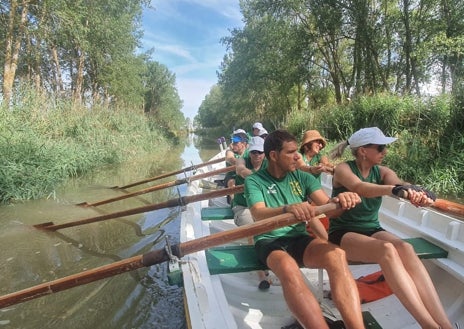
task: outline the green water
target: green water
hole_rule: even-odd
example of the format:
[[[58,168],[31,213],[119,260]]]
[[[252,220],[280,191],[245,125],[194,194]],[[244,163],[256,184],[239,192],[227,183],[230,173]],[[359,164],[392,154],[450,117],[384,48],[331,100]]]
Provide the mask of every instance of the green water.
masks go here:
[[[158,191],[100,206],[96,209],[79,207],[74,204],[85,201],[94,202],[122,195],[121,191],[108,188],[117,185],[123,185],[206,161],[209,157],[219,150],[214,144],[203,148],[194,145],[194,140],[190,139],[185,146],[170,151],[163,160],[143,159],[115,168],[107,168],[89,177],[73,180],[61,187],[48,199],[13,204],[0,207],[0,295],[4,295],[134,256],[156,249],[164,248],[166,235],[172,244],[177,243],[179,238],[180,208],[163,209],[151,212],[63,229],[56,232],[38,231],[33,225],[50,221],[59,224],[161,202],[185,194],[185,185]],[[0,309],[0,328],[153,328],[186,328],[181,287],[168,285],[166,264],[160,264],[119,275]],[[131,188],[131,192],[154,185],[176,180],[174,176],[165,179]],[[162,222],[169,222],[159,230],[156,226]]]

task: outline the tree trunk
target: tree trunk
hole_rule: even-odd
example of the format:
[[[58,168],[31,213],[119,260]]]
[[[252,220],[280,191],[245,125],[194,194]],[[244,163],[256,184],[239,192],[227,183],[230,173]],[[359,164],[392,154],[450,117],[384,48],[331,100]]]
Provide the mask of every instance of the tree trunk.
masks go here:
[[[10,0],[10,10],[8,19],[8,23],[5,40],[5,60],[3,78],[3,98],[5,104],[9,104],[11,100],[13,88],[18,61],[23,32],[24,32],[28,9],[28,2],[23,0],[20,21],[16,27],[15,20],[15,16],[18,6],[17,0]]]
[[[53,60],[55,67],[55,91],[60,94],[64,90],[62,78],[61,67],[59,62],[58,53],[56,46],[56,45],[53,44],[51,48],[51,52]]]
[[[73,93],[74,97],[73,97],[75,105],[76,104],[81,104],[82,96],[83,85],[84,65],[84,53],[81,48],[77,48],[76,50],[78,62],[77,65],[77,70],[75,82],[75,88]]]

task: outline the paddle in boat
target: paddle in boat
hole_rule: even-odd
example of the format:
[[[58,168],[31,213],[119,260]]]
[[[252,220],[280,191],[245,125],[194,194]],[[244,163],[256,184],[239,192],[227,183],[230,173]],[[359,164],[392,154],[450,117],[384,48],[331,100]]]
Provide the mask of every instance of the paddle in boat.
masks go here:
[[[239,328],[255,328],[271,329],[291,328],[295,321],[287,307],[278,281],[271,271],[270,276],[273,283],[267,291],[258,290],[258,279],[255,271],[265,268],[257,259],[252,246],[248,245],[247,238],[226,244],[189,254],[182,258],[179,264],[170,263],[174,269],[178,264],[184,290],[186,319],[188,327],[194,329]],[[457,217],[452,217],[453,210],[441,212],[434,208],[417,208],[404,200],[391,197],[384,197],[380,214],[383,227],[411,243],[428,270],[438,291],[449,318],[456,328],[464,328],[464,222]],[[187,204],[182,216],[180,238],[182,243],[236,228],[232,218],[233,214],[224,196],[213,199]],[[387,293],[385,297],[361,304],[366,328],[403,329],[421,328],[394,295]],[[328,278],[324,270],[302,268],[308,285],[318,299],[322,310],[328,322],[340,320],[340,315],[330,297]],[[191,181],[188,188],[188,195],[201,194],[216,186],[215,182],[221,177],[214,176],[204,180]],[[350,264],[354,279],[365,277],[380,270],[378,264]],[[198,169],[197,174],[219,169],[226,164],[222,161]],[[330,196],[331,185],[331,176],[322,176],[323,187]],[[221,152],[210,160],[224,158],[224,150],[221,146]]]

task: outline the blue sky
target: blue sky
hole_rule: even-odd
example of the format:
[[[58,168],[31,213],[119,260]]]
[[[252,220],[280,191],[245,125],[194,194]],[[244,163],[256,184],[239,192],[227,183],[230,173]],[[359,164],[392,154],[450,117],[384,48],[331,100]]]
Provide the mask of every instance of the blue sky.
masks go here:
[[[199,107],[212,86],[217,82],[217,72],[226,50],[220,41],[221,38],[230,35],[229,29],[244,27],[239,6],[239,0],[152,0],[153,9],[145,9],[143,17],[144,36],[142,40],[144,50],[154,48],[152,59],[166,65],[171,72],[175,73],[179,96],[184,102],[183,112],[185,116],[193,119]]]

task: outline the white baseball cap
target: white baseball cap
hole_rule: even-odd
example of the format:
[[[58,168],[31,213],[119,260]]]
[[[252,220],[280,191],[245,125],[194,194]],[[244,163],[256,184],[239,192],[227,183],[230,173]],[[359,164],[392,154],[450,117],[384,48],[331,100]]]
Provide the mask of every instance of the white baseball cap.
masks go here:
[[[261,136],[265,134],[266,134],[267,136],[268,132],[266,129],[262,128],[263,129],[259,129],[258,135]]]
[[[252,127],[254,129],[262,129],[264,128],[262,124],[263,123],[258,122],[255,122]]]
[[[243,129],[238,129],[236,130],[233,131],[234,136],[236,134],[240,134],[241,133],[246,134],[246,131]]]
[[[264,152],[264,139],[258,136],[255,136],[251,138],[249,145],[249,151],[255,151]]]
[[[397,138],[385,136],[381,130],[377,127],[371,127],[367,128],[363,128],[355,132],[348,140],[351,149],[357,148],[369,144],[386,145],[391,143],[397,140]]]

